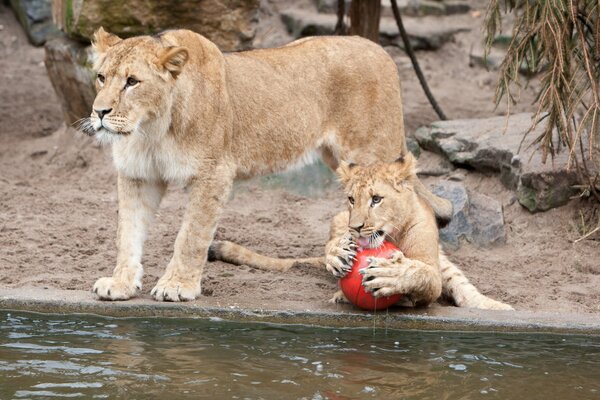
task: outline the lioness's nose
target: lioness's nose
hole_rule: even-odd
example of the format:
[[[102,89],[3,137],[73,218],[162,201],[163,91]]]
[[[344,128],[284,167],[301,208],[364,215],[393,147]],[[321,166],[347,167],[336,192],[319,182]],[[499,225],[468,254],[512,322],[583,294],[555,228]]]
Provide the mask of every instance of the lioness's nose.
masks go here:
[[[112,110],[112,108],[107,108],[109,109],[93,109],[101,120],[105,115],[109,114]]]
[[[364,227],[364,223],[359,226],[354,226],[350,228],[354,230],[358,233],[360,233],[361,229]]]

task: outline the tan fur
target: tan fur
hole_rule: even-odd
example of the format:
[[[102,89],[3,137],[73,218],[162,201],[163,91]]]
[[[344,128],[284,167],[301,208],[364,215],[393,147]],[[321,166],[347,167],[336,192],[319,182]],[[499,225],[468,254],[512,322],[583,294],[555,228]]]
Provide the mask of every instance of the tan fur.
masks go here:
[[[174,253],[165,273],[152,292],[157,300],[192,300],[200,294],[200,279],[220,211],[234,180],[277,171],[321,155],[330,166],[336,167],[340,159],[369,164],[378,160],[391,161],[398,155],[406,153],[400,87],[395,63],[382,48],[365,39],[354,37],[324,37],[303,39],[278,49],[258,50],[224,55],[206,38],[187,30],[168,31],[156,36],[142,36],[123,40],[100,29],[94,37],[98,92],[90,118],[81,124],[82,130],[113,146],[113,158],[119,177],[119,218],[118,261],[112,277],[100,279],[93,287],[99,298],[111,300],[126,299],[135,295],[140,285],[143,238],[164,191],[162,187],[172,182],[186,183],[191,189],[187,212],[175,243]],[[424,195],[442,219],[450,219],[450,205],[425,190]]]

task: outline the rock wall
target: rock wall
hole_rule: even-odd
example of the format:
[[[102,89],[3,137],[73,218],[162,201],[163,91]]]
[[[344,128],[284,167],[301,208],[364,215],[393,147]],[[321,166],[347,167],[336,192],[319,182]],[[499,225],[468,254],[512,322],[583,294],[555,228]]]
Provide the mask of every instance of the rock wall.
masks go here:
[[[544,163],[540,152],[534,144],[534,140],[544,129],[543,123],[539,124],[534,131],[529,132],[533,115],[524,113],[511,115],[509,119],[505,117],[443,121],[436,122],[426,127],[419,128],[415,133],[415,137],[423,148],[442,154],[456,165],[470,168],[483,172],[499,174],[501,180],[508,188],[516,190],[518,201],[531,212],[543,211],[566,204],[577,191],[574,187],[579,181],[574,168],[568,169],[568,152],[565,148],[553,158]]]
[[[234,51],[249,48],[255,35],[260,0],[180,0],[176,1],[138,0],[119,1],[111,0],[52,0],[52,13],[55,23],[65,33],[64,37],[46,43],[46,67],[53,85],[61,102],[66,123],[71,124],[83,117],[89,115],[95,95],[94,76],[90,59],[89,43],[94,31],[102,26],[108,31],[124,38],[142,34],[150,34],[173,28],[186,28],[200,33],[215,43],[222,51]]]
[[[123,37],[154,33],[169,29],[184,28],[198,32],[217,44],[223,51],[234,51],[250,47],[255,34],[258,17],[259,0],[185,0],[171,1],[149,0],[52,0],[53,16],[57,26],[71,37],[86,41],[90,39],[94,31],[102,26],[108,31]]]

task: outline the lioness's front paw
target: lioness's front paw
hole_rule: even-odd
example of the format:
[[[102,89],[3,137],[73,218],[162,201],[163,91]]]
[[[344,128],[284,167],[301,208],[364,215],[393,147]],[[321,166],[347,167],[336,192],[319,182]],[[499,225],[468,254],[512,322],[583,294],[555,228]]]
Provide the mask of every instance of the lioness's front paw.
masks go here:
[[[513,310],[515,309],[511,306],[507,304],[490,298],[485,299],[472,307],[475,308],[489,310]]]
[[[200,280],[194,281],[190,280],[184,281],[175,277],[167,278],[162,277],[158,282],[156,286],[152,289],[151,294],[157,301],[171,301],[175,302],[184,301],[189,301],[193,300],[201,294]]]
[[[141,283],[119,281],[112,277],[105,277],[97,280],[93,287],[93,291],[101,300],[126,300],[136,295],[138,290],[141,290]]]

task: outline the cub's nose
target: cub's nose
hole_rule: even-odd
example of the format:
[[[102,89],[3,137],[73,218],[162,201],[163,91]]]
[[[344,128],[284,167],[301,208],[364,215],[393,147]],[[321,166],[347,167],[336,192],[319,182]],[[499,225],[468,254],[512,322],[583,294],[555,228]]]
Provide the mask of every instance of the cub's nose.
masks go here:
[[[358,226],[354,226],[350,228],[358,233],[360,233],[361,229],[364,227],[364,223]]]
[[[94,109],[95,112],[101,120],[105,115],[106,115],[110,113],[112,110],[112,108],[107,108],[109,109]]]

